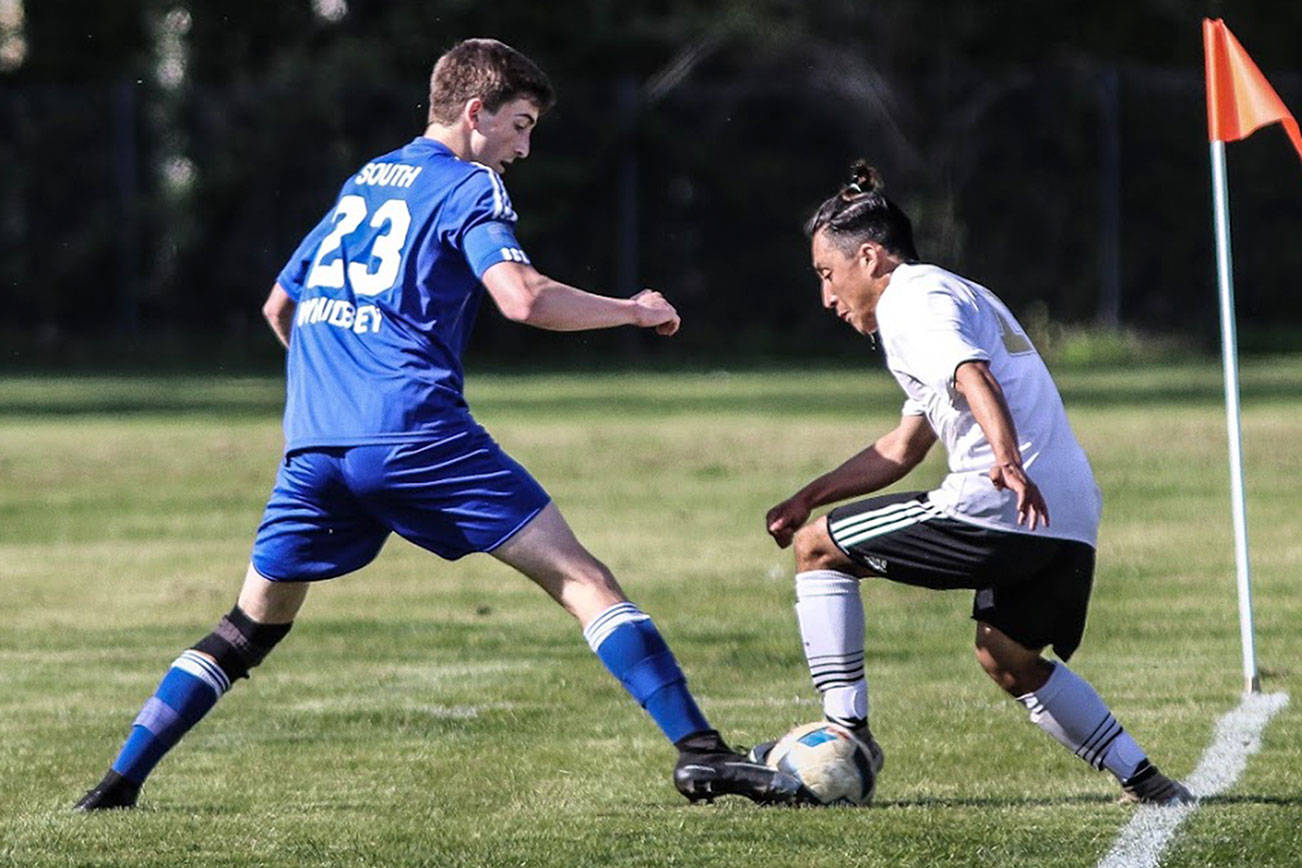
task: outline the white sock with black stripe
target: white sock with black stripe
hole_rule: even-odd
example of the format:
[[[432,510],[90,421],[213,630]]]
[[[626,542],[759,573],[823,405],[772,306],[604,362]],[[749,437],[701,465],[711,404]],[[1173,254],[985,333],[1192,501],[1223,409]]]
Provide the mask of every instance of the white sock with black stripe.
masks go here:
[[[1058,661],[1049,679],[1041,688],[1017,698],[1030,710],[1030,720],[1078,756],[1098,769],[1106,768],[1121,781],[1128,779],[1146,758],[1145,753],[1119,723],[1091,685]]]
[[[831,720],[850,727],[863,726],[868,716],[867,687],[864,670],[864,615],[859,589],[859,578],[836,570],[814,570],[795,575],[796,611],[806,657],[814,684],[822,696],[824,714]]]

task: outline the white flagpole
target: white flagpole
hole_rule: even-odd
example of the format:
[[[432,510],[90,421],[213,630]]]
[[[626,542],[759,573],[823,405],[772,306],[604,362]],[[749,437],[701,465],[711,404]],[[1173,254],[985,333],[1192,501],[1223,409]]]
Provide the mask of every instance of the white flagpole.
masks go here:
[[[1224,147],[1224,142],[1213,140],[1210,145],[1214,200],[1214,211],[1226,405],[1232,506],[1241,639],[1245,688],[1248,693],[1260,693],[1260,680],[1256,665],[1243,472],[1242,442],[1232,268]]]

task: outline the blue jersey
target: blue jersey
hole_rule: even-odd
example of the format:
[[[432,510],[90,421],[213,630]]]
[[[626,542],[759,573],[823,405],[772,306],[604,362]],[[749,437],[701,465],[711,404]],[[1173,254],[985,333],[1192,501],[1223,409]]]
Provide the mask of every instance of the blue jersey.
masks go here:
[[[502,261],[529,262],[514,235],[515,215],[500,176],[485,166],[460,160],[442,143],[420,136],[404,147],[370,162],[344,183],[334,207],[301,244],[278,277],[278,283],[297,302],[288,355],[287,397],[284,421],[287,450],[316,446],[348,446],[426,440],[469,418],[464,398],[461,358],[484,292],[480,278],[489,267]]]

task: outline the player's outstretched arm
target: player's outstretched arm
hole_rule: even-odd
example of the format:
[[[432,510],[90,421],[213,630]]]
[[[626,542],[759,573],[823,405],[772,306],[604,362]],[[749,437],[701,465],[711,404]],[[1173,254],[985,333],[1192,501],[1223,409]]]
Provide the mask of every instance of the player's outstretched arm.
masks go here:
[[[1000,490],[1007,488],[1017,495],[1017,521],[1033,530],[1040,524],[1049,526],[1049,515],[1046,502],[1038,488],[1025,473],[1022,463],[1015,426],[1001,387],[986,362],[973,360],[960,364],[955,373],[955,386],[966,400],[975,419],[991,445],[996,461],[988,474],[993,485]]]
[[[500,262],[489,268],[482,277],[483,283],[504,316],[514,321],[549,330],[572,331],[598,329],[629,325],[654,329],[658,335],[672,335],[678,330],[681,320],[672,305],[657,292],[648,289],[626,300],[590,293],[549,278],[528,265],[512,262]]]
[[[296,303],[277,282],[273,287],[262,308],[262,312],[269,325],[284,347],[288,348]]]
[[[795,532],[808,520],[810,512],[819,506],[870,493],[898,481],[921,462],[937,438],[924,416],[905,415],[897,427],[835,469],[807,484],[791,497],[770,509],[766,516],[766,528],[781,548],[789,546]]]

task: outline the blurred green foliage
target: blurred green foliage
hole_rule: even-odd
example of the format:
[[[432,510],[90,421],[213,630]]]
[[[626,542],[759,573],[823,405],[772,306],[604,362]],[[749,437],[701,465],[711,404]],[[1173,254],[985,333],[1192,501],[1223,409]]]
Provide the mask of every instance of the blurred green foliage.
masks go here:
[[[280,266],[356,166],[421,132],[429,67],[442,50],[465,36],[496,35],[536,58],[557,83],[561,102],[538,130],[533,157],[508,175],[523,241],[544,272],[609,294],[660,287],[681,307],[687,328],[668,350],[652,337],[625,332],[558,338],[484,315],[474,352],[487,361],[531,360],[556,354],[603,359],[861,354],[858,338],[820,310],[800,224],[861,154],[882,168],[890,192],[914,218],[923,256],[992,287],[1020,314],[1080,328],[1108,315],[1103,287],[1116,276],[1121,324],[1205,350],[1216,343],[1216,312],[1198,19],[1221,13],[1291,106],[1302,107],[1302,76],[1289,70],[1302,7],[1274,4],[1131,2],[1040,4],[738,0],[708,2],[347,2],[338,21],[319,15],[311,1],[25,2],[28,60],[0,80],[0,286],[13,312],[0,327],[7,366],[78,354],[80,347],[258,346],[242,355],[274,360],[257,309]],[[1243,331],[1302,327],[1294,276],[1302,271],[1302,171],[1278,129],[1232,146],[1229,159],[1240,312]],[[158,73],[168,16],[182,13],[185,64],[179,83],[168,86]],[[1105,134],[1121,149],[1116,174],[1104,166]],[[1115,272],[1099,256],[1109,237],[1120,246]],[[1115,217],[1104,215],[1106,196],[1118,197]],[[1121,351],[1125,334],[1100,338]]]

